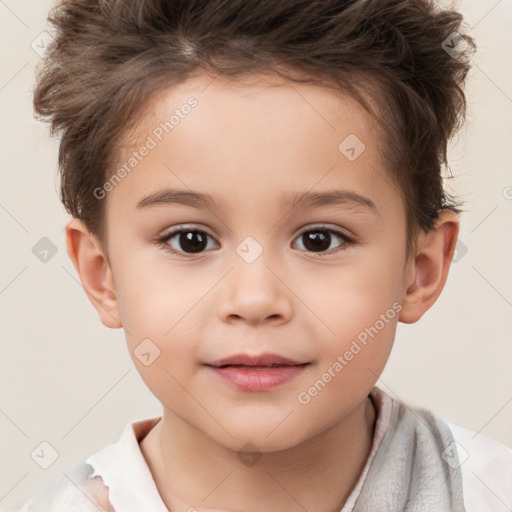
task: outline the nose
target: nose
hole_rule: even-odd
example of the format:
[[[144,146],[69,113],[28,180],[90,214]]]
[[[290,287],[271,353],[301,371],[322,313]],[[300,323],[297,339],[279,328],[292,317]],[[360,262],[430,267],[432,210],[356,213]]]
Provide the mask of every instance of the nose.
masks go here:
[[[264,323],[271,323],[276,325],[288,322],[292,314],[292,306],[291,297],[293,293],[286,285],[286,278],[278,269],[277,265],[273,265],[270,256],[265,256],[265,250],[256,261],[249,263],[237,256],[233,261],[233,268],[226,277],[222,290],[218,309],[218,313],[222,320],[229,323],[242,322],[255,326]]]

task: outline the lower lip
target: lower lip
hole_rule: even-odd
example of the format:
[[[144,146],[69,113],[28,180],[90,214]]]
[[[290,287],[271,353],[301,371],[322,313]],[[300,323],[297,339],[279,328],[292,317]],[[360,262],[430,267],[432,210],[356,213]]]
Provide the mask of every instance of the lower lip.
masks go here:
[[[300,365],[287,365],[261,369],[248,366],[232,366],[222,367],[208,366],[214,373],[240,390],[249,391],[267,391],[281,384],[290,380],[303,372],[307,364]]]

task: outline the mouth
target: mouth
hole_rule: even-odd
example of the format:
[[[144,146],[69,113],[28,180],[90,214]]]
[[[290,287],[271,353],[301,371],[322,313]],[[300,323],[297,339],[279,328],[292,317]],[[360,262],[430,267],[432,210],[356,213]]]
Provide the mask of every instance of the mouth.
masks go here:
[[[305,368],[311,363],[292,360],[275,354],[267,354],[256,356],[252,356],[245,354],[241,354],[206,364],[216,376],[226,383],[235,388],[242,391],[262,392],[267,391],[279,385],[289,381],[303,372]]]

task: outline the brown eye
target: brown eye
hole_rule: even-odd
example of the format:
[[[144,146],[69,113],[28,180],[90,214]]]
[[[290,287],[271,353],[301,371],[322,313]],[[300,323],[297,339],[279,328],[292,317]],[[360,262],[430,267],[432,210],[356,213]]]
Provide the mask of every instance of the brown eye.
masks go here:
[[[207,243],[207,239],[202,232],[193,231],[195,232],[189,231],[187,232],[181,232],[178,236],[178,245],[186,252],[191,252],[193,253],[200,252],[206,248]]]
[[[172,232],[162,238],[161,243],[168,250],[173,253],[195,254],[204,252],[208,246],[208,239],[212,239],[212,237],[203,231],[192,229],[181,229]]]
[[[302,243],[305,250],[309,252],[321,253],[328,252],[335,252],[341,246],[347,245],[350,243],[350,239],[341,233],[332,229],[322,228],[314,228],[303,232],[298,238]],[[341,242],[333,248],[331,248],[331,244],[337,240]]]
[[[328,250],[331,243],[331,236],[328,232],[324,231],[316,231],[314,232],[308,232],[303,235],[304,242],[304,246],[309,250],[316,251],[314,252]]]

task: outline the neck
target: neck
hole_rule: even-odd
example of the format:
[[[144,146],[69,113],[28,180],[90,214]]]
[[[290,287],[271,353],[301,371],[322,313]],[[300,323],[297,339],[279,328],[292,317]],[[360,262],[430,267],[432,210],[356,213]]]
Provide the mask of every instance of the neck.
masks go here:
[[[239,453],[217,443],[167,410],[160,421],[140,443],[141,448],[162,499],[170,511],[185,510],[204,512],[241,510],[248,512],[287,510],[291,512],[309,510],[328,512],[338,512],[343,506],[358,480],[370,452],[376,420],[376,415],[372,400],[368,397],[345,418],[328,429],[298,445],[284,450],[248,456],[242,464]]]

